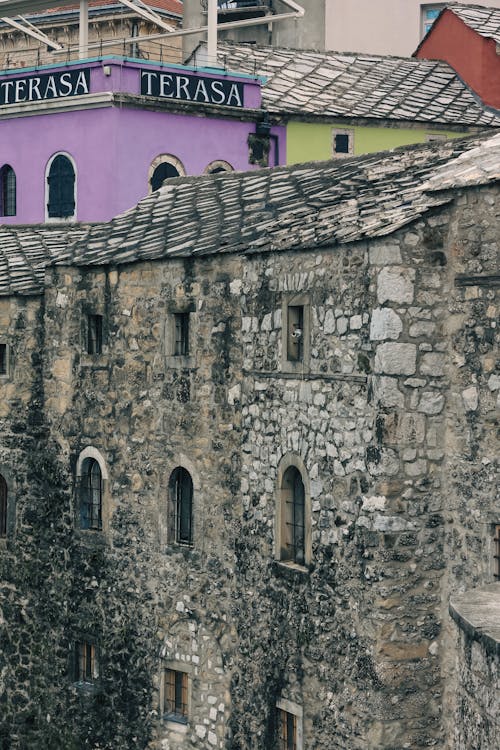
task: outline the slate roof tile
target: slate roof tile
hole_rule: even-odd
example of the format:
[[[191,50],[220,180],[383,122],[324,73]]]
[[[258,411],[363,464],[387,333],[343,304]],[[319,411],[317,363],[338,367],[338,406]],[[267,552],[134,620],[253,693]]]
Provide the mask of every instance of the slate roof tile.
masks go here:
[[[317,52],[232,43],[220,41],[218,51],[221,66],[230,62],[231,69],[264,77],[266,81],[262,89],[263,106],[273,113],[383,119],[401,119],[447,125],[500,126],[500,112],[484,106],[447,63],[439,61],[357,54],[341,54],[334,52]]]
[[[457,3],[450,3],[446,9],[452,12],[466,24],[470,28],[483,37],[494,39],[496,43],[500,44],[500,9],[478,5],[464,5]]]

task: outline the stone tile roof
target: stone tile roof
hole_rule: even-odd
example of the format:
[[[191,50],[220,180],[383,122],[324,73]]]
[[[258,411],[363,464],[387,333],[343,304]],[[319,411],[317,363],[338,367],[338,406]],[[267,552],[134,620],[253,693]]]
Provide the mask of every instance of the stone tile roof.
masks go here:
[[[82,229],[74,226],[70,229],[69,225],[63,228],[47,225],[42,226],[0,226],[0,296],[21,295],[35,295],[43,292],[45,268],[50,262],[56,258],[67,248],[69,235],[73,241],[82,236]]]
[[[500,126],[500,113],[485,107],[446,62],[349,53],[303,51],[225,42],[220,42],[218,52],[220,65],[232,69],[267,78],[263,90],[263,106],[273,113],[290,113],[301,115],[387,119],[442,124]]]
[[[500,180],[500,134],[490,138],[477,147],[463,153],[456,159],[437,168],[431,178],[423,184],[422,189],[426,191],[439,191],[484,184],[490,182]]]
[[[183,5],[181,0],[146,0],[146,4],[154,9],[162,10],[168,13],[182,17],[183,13]],[[130,12],[126,6],[120,4],[119,0],[89,0],[89,8],[94,9],[110,6],[118,7],[121,12]],[[56,5],[52,8],[38,13],[37,15],[48,15],[55,14],[66,11],[79,10],[79,3],[68,3],[66,4]],[[32,13],[26,15],[35,15]]]
[[[420,145],[357,157],[249,172],[174,179],[108,224],[92,226],[86,235],[58,258],[58,262],[82,265],[124,264],[140,260],[207,255],[221,253],[258,253],[292,249],[309,249],[386,235],[414,220],[433,206],[448,202],[449,196],[423,193],[422,186],[438,168],[479,145],[481,138]]]
[[[497,44],[500,44],[500,9],[478,5],[464,5],[457,3],[451,3],[446,7],[469,27],[483,37],[494,39]]]
[[[38,294],[42,291],[44,267],[50,263],[90,266],[117,265],[170,258],[203,256],[221,253],[259,253],[286,250],[304,250],[384,236],[413,221],[432,208],[449,202],[451,195],[436,190],[463,185],[478,184],[500,179],[500,135],[482,136],[439,143],[425,144],[357,157],[249,172],[176,178],[109,223],[61,228],[56,226],[0,227],[0,295]]]

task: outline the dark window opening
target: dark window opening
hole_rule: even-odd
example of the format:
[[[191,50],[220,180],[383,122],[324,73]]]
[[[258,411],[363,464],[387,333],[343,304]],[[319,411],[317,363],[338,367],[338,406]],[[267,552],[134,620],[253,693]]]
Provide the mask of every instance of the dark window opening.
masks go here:
[[[15,216],[17,208],[16,203],[16,176],[14,171],[10,165],[4,165],[0,171],[0,216]]]
[[[48,214],[49,218],[65,218],[72,217],[75,212],[75,174],[73,166],[69,158],[63,155],[59,155],[54,158],[51,164],[48,176]]]
[[[0,475],[0,538],[5,538],[7,535],[7,493],[8,495],[7,485],[6,481],[2,475]]]
[[[165,669],[165,700],[164,713],[166,719],[176,721],[183,723],[187,723],[188,713],[188,677],[187,673],[170,669]]]
[[[84,461],[82,469],[81,486],[81,500],[80,504],[81,518],[81,529],[102,530],[102,505],[103,487],[101,470],[97,460],[90,458]]]
[[[95,643],[84,641],[76,642],[75,651],[75,680],[78,682],[89,683],[93,683],[97,681],[99,677],[99,665],[98,661],[97,648]]]
[[[168,162],[162,162],[154,171],[150,182],[152,191],[155,191],[161,188],[166,179],[172,178],[180,176],[180,173],[174,165]]]
[[[190,474],[183,467],[178,467],[173,472],[170,479],[170,538],[179,544],[187,545],[191,546],[193,542],[192,531],[192,514],[193,486]]]
[[[0,375],[7,375],[7,344],[0,344]]]
[[[92,315],[88,315],[88,325],[87,348],[87,353],[94,355],[102,353],[103,329],[103,317],[99,315],[90,314]]]
[[[189,313],[178,313],[174,314],[174,355],[179,356],[185,356],[189,354]]]
[[[278,750],[297,750],[297,717],[294,715],[282,709],[278,709],[277,720]]]
[[[349,134],[341,134],[337,133],[334,138],[334,147],[335,153],[348,154],[349,152],[349,138],[350,138]]]
[[[304,306],[288,306],[287,335],[287,357],[288,361],[303,361],[304,321]]]
[[[494,576],[495,580],[500,580],[500,525],[495,525],[494,548]]]
[[[294,467],[290,467],[284,474],[282,486],[282,533],[281,560],[294,562],[300,565],[305,565],[305,490],[300,472]]]

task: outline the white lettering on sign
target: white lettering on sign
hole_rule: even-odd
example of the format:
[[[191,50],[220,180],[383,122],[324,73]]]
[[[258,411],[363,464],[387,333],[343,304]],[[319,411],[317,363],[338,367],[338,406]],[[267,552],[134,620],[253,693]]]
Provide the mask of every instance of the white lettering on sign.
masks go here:
[[[19,103],[54,99],[80,95],[89,93],[90,81],[90,69],[64,71],[12,79],[0,82],[0,106]]]
[[[244,107],[243,84],[237,82],[188,74],[165,73],[141,70],[141,95],[220,105]]]

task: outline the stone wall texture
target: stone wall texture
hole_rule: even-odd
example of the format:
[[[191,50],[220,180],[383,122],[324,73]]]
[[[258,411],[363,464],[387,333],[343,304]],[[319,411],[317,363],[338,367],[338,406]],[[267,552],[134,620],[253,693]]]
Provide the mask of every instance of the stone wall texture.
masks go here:
[[[496,730],[469,745],[465,725],[481,712],[471,676],[494,682],[493,667],[473,646],[468,663],[457,646],[458,630],[447,614],[450,594],[493,580],[493,531],[498,511],[499,402],[498,189],[475,188],[392,235],[371,241],[300,252],[176,259],[99,268],[53,266],[47,271],[44,297],[0,299],[0,332],[12,349],[12,368],[0,382],[0,467],[15,507],[15,525],[0,545],[0,749],[8,750],[100,748],[265,750],[276,747],[276,702],[285,701],[303,710],[303,750],[404,750],[481,748],[499,743]],[[306,499],[306,565],[279,560],[279,480],[289,465],[302,472]],[[77,463],[87,447],[98,453],[105,468],[103,531],[79,529]],[[169,535],[169,478],[182,465],[193,480],[193,546],[177,546]],[[181,669],[189,677],[188,724],[170,721],[162,709],[165,668]],[[74,681],[74,643],[90,638],[98,644],[100,680],[89,691]],[[287,361],[283,328],[292,305],[304,307],[303,362]],[[172,350],[173,315],[190,313],[190,354],[175,357]],[[85,324],[88,313],[103,315],[103,351],[99,356],[85,353]],[[465,679],[472,689],[457,691]]]

